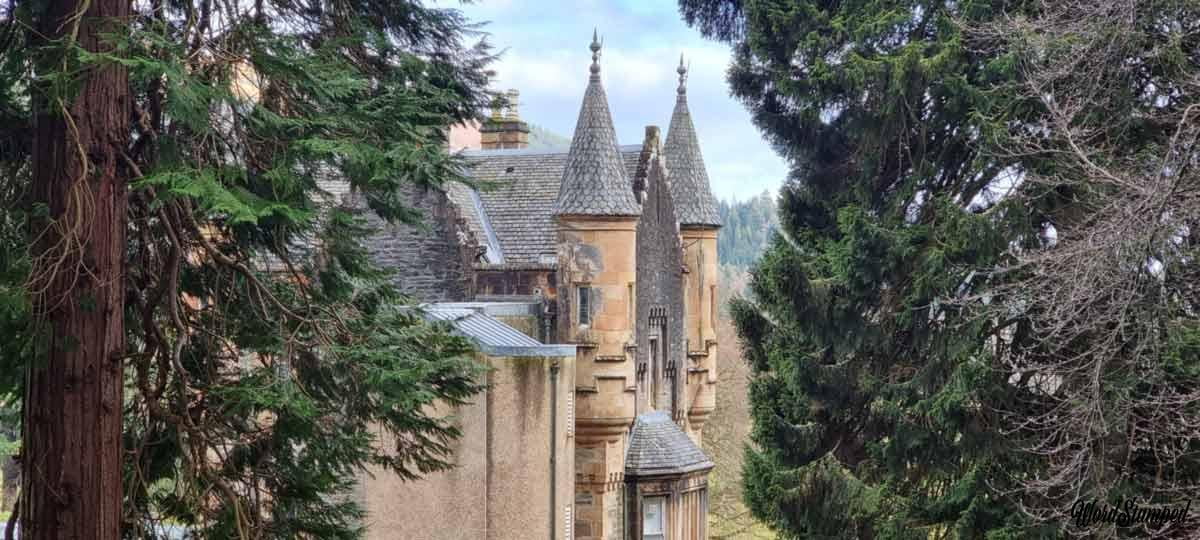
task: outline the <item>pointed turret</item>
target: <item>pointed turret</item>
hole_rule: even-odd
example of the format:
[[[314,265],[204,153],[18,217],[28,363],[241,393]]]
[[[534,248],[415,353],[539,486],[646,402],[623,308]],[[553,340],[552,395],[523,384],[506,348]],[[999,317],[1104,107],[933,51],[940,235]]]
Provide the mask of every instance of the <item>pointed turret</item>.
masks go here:
[[[613,488],[623,472],[623,442],[637,411],[634,311],[637,264],[637,227],[642,213],[617,146],[615,132],[600,77],[599,55],[601,44],[593,34],[591,74],[564,169],[553,217],[557,228],[556,314],[559,342],[576,344],[581,351],[575,366],[574,436],[576,477],[588,480],[576,483],[575,531],[588,531],[580,535],[592,538],[624,538],[623,500]]]
[[[623,166],[605,93],[600,79],[599,53],[601,45],[595,32],[590,46],[593,61],[590,67],[590,76],[567,159],[554,212],[558,216],[568,215],[591,216],[639,216],[641,210]]]
[[[711,190],[708,177],[688,107],[686,93],[686,68],[681,54],[678,70],[679,78],[676,101],[664,149],[666,164],[670,175],[672,196],[681,226],[696,226],[719,227],[721,222]]]
[[[688,406],[688,434],[698,443],[702,438],[702,429],[708,417],[714,409],[717,374],[716,334],[715,330],[718,308],[718,233],[721,223],[687,103],[686,88],[687,69],[681,56],[678,69],[679,79],[676,102],[664,149],[665,159],[684,251],[685,328],[688,358],[697,369],[689,369],[687,385],[689,395],[694,396]]]

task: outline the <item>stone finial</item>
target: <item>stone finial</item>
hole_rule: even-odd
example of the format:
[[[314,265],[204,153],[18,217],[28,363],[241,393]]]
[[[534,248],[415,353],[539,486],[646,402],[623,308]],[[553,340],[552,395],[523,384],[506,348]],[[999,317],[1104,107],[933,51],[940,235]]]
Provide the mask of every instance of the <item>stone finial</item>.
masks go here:
[[[686,82],[688,69],[684,63],[684,55],[681,53],[679,66],[676,70],[679,76],[679,85],[676,92],[681,96],[686,94]]]
[[[598,31],[594,27],[593,39],[589,47],[592,52],[592,62],[590,69],[591,77],[598,80],[600,69],[599,60],[602,44],[598,38]]]
[[[645,136],[643,146],[653,149],[656,154],[660,147],[660,130],[658,126],[650,125],[645,127]]]

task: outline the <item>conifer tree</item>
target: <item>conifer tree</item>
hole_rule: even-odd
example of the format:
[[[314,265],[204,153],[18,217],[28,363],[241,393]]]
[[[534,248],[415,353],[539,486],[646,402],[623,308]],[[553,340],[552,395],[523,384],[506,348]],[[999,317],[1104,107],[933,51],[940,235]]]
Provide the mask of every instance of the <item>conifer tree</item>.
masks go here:
[[[718,238],[718,250],[721,264],[728,264],[744,268],[749,266],[763,251],[777,224],[774,199],[767,191],[745,201],[719,201],[718,210],[723,225]]]
[[[388,221],[416,223],[422,218],[399,194],[405,185],[435,187],[460,177],[460,163],[445,151],[447,125],[477,116],[486,102],[488,48],[464,44],[474,30],[456,10],[430,8],[417,1],[326,1],[94,0],[90,2],[19,0],[0,6],[0,306],[3,374],[28,373],[31,378],[5,383],[11,394],[26,388],[25,411],[46,410],[45,392],[66,388],[36,377],[59,350],[78,355],[86,365],[107,362],[117,382],[104,401],[79,401],[78,407],[123,414],[123,426],[102,435],[121,460],[107,492],[89,478],[51,483],[59,471],[27,468],[44,457],[27,435],[22,457],[28,501],[21,508],[22,538],[84,537],[111,540],[119,528],[125,538],[153,538],[166,522],[205,538],[355,538],[361,535],[362,510],[350,495],[356,475],[373,466],[407,480],[447,467],[456,428],[448,419],[430,414],[432,402],[460,403],[479,389],[468,342],[421,320],[361,246],[369,210]],[[39,172],[64,155],[79,157],[69,183],[129,196],[102,218],[96,212],[109,202],[77,191],[71,205],[55,205]],[[109,335],[122,345],[107,356],[59,329],[56,309],[109,317]],[[38,428],[68,445],[98,437],[97,425],[37,416]],[[82,132],[69,126],[102,111],[114,123],[75,155]],[[114,247],[112,266],[95,267],[88,242],[104,238]],[[328,188],[346,182],[366,207],[339,205]],[[91,500],[107,508],[101,531],[78,506]],[[68,230],[60,258],[43,245]],[[116,294],[93,299],[84,288],[112,288]],[[68,127],[42,136],[31,135],[51,124]],[[97,79],[113,73],[99,93],[90,91]],[[50,282],[61,295],[38,295]]]
[[[1005,371],[992,368],[1007,352],[1002,339],[1011,321],[966,315],[960,305],[940,300],[978,291],[974,271],[1000,264],[1011,246],[1038,246],[1036,210],[998,195],[1010,186],[1016,160],[987,152],[988,142],[1007,127],[1001,119],[1019,118],[1037,107],[1027,99],[990,92],[1016,75],[1003,53],[984,55],[965,46],[961,24],[1021,12],[1020,2],[824,2],[804,0],[681,0],[683,17],[707,36],[731,43],[735,57],[727,76],[734,95],[746,104],[764,135],[792,165],[779,202],[779,233],[752,271],[751,297],[730,304],[745,354],[755,373],[750,390],[754,427],[745,467],[745,498],[753,513],[789,538],[1034,538],[1054,535],[1054,529],[1029,523],[1003,494],[1012,480],[1032,473],[1037,464],[1019,458],[1000,430],[992,405],[1013,398]]]

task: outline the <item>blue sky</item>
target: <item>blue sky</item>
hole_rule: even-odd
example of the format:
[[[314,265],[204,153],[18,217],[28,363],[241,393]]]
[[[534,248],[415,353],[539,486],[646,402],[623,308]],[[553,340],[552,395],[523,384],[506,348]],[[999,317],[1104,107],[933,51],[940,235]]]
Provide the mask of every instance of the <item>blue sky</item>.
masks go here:
[[[496,89],[517,88],[521,93],[520,113],[523,119],[570,138],[587,81],[593,27],[598,28],[604,43],[601,60],[603,79],[620,144],[639,144],[646,125],[659,125],[666,132],[674,102],[680,52],[690,64],[688,83],[689,103],[715,196],[743,200],[769,189],[774,193],[787,173],[785,164],[762,138],[743,105],[729,95],[725,74],[731,55],[725,44],[707,41],[682,21],[675,2],[667,0],[481,0],[475,4],[455,5],[474,21],[491,21],[482,29],[490,34],[488,40],[503,56],[493,67],[497,72]]]

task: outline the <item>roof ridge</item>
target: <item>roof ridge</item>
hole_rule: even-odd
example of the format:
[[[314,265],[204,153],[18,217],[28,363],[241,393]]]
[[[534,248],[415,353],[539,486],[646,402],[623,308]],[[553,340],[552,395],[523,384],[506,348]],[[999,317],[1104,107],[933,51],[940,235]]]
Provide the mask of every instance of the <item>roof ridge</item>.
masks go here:
[[[457,154],[465,158],[497,157],[498,156],[544,156],[568,154],[570,150],[569,146],[565,147],[539,148],[507,149],[470,149],[460,150]],[[618,144],[618,151],[622,153],[633,152],[639,152],[643,146],[641,142],[634,144]]]

